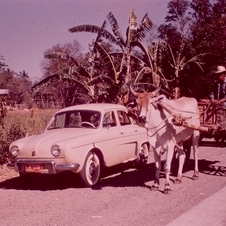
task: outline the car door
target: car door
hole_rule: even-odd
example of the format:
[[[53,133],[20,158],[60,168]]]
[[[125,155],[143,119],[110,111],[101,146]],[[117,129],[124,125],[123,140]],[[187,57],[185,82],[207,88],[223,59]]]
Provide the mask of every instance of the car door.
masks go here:
[[[124,161],[132,159],[135,157],[137,149],[137,141],[139,138],[139,132],[138,127],[133,125],[129,117],[128,116],[127,112],[119,110],[117,112],[117,117],[119,126],[118,126],[121,136],[120,138],[121,142],[121,154],[123,154]]]
[[[102,149],[103,155],[104,153],[104,158],[107,166],[111,166],[119,163],[120,161],[119,152],[121,144],[121,140],[120,139],[121,135],[116,123],[116,119],[114,111],[106,111],[103,117],[102,128],[102,134],[100,140],[102,141],[100,145],[100,146],[104,147]]]

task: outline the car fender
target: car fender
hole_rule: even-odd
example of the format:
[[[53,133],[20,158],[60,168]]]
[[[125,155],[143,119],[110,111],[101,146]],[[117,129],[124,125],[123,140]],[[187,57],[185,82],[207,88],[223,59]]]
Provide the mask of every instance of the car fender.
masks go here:
[[[150,152],[150,145],[148,141],[146,140],[141,140],[143,141],[139,140],[138,143],[138,150],[140,150],[143,144],[144,146],[144,144],[147,145],[148,151],[149,154]],[[139,154],[139,152],[136,153]]]
[[[87,155],[94,147],[93,143],[88,145],[80,146],[78,148],[78,146],[70,148],[66,148],[64,151],[65,159],[66,162],[71,163],[78,163],[80,165],[76,172],[80,172],[83,166]]]

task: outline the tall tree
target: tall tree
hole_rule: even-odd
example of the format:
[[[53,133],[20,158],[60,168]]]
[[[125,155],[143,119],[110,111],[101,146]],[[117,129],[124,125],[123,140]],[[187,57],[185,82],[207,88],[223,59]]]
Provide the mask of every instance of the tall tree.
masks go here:
[[[192,15],[193,21],[191,28],[192,32],[193,44],[199,52],[210,52],[215,54],[224,57],[226,56],[226,31],[225,33],[226,25],[226,4],[225,0],[218,0],[214,1],[206,0],[192,0],[191,7],[193,11]]]
[[[44,56],[49,53],[56,52],[62,52],[71,57],[77,59],[77,61],[85,62],[83,61],[84,57],[81,52],[82,52],[82,48],[80,43],[78,41],[74,40],[72,43],[66,42],[68,43],[60,44],[59,43],[48,49],[44,52]],[[53,74],[57,71],[63,68],[73,65],[73,62],[71,62],[66,59],[63,61],[60,56],[60,61],[56,61],[55,59],[47,58],[45,58],[42,60],[40,65],[44,75],[43,76],[44,78],[49,76]]]
[[[7,67],[9,66],[5,64],[4,61],[5,60],[3,56],[1,54],[0,56],[0,72],[4,70],[5,70],[6,66]]]
[[[163,69],[169,73],[172,80],[171,86],[174,90],[174,97],[177,98],[182,94],[182,96],[185,92],[185,90],[181,90],[181,88],[188,88],[188,79],[184,78],[189,77],[188,72],[189,74],[188,68],[191,72],[198,69],[200,75],[204,71],[202,62],[203,58],[206,53],[197,51],[197,49],[192,45],[191,26],[193,22],[191,15],[190,1],[186,0],[173,0],[168,3],[168,13],[165,19],[165,23],[159,27],[160,37],[166,42],[162,42],[163,49],[168,51],[162,51],[165,53]],[[191,64],[197,65],[192,70]]]
[[[44,75],[42,80],[34,84],[33,89],[35,92],[35,96],[37,100],[41,103],[42,107],[46,107],[47,102],[57,102],[61,104],[59,105],[65,106],[72,105],[74,97],[72,89],[74,89],[71,81],[67,81],[66,79],[62,79],[62,77],[66,78],[65,74],[69,72],[74,72],[72,71],[77,69],[75,68],[79,63],[77,62],[85,62],[84,57],[81,52],[81,45],[75,39],[72,43],[58,44],[49,49],[44,52],[44,58],[41,63],[41,67]],[[64,76],[59,77],[59,74],[61,74],[64,73]],[[48,88],[46,87],[48,84]],[[82,102],[81,100],[78,102]],[[73,59],[76,58],[76,60]]]

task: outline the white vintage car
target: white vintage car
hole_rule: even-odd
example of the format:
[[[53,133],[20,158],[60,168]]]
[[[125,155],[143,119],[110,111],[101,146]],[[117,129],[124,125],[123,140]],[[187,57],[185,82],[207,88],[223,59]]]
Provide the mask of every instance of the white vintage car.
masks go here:
[[[54,174],[66,171],[71,171],[75,173],[79,173],[85,185],[90,186],[97,184],[101,177],[101,173],[104,168],[127,162],[132,161],[139,165],[143,165],[147,163],[149,152],[149,146],[146,129],[133,123],[128,115],[128,111],[124,106],[115,104],[106,104],[88,104],[73,106],[61,109],[54,115],[48,124],[44,132],[38,135],[30,136],[17,140],[10,144],[9,151],[9,160],[8,167],[13,168],[19,172],[21,178],[25,179],[34,174]]]

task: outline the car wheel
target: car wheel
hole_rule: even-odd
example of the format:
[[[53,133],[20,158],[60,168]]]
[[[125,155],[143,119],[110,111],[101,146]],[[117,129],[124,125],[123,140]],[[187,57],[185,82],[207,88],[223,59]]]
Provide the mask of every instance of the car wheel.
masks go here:
[[[101,173],[100,160],[97,154],[93,152],[89,152],[87,156],[83,167],[80,173],[81,178],[85,185],[89,187],[92,186],[96,185],[99,182]]]
[[[149,156],[148,148],[147,144],[144,144],[140,147],[139,152],[139,156],[137,162],[137,167],[140,168],[144,167],[147,163],[148,161],[148,154]]]

